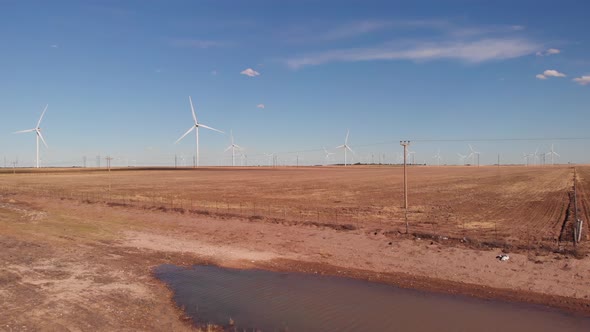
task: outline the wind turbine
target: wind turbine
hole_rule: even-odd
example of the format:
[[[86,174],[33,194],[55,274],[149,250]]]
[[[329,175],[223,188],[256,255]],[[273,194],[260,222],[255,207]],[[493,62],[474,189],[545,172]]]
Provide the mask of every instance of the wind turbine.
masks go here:
[[[348,146],[349,129],[347,132],[344,144],[336,147],[336,149],[344,149],[344,166],[347,166],[347,150],[353,153],[354,154],[353,150]]]
[[[525,153],[527,152],[523,152],[522,154],[522,158],[524,161],[524,165],[527,166],[529,165],[529,157],[532,155]]]
[[[224,132],[221,131],[217,129],[207,126],[198,122],[193,105],[192,100],[192,99],[189,95],[189,100],[191,108],[193,120],[194,120],[194,125],[192,125],[190,129],[175,142],[175,144],[177,144],[186,136],[193,130],[196,130],[196,167],[199,167],[199,129],[200,127],[211,130],[216,131],[223,134]]]
[[[36,134],[36,168],[40,168],[39,159],[39,138],[48,149],[48,146],[41,133],[41,131],[40,124],[48,107],[48,103],[44,109],[41,115],[35,128],[26,130],[19,131],[15,132],[15,134],[31,132],[35,132]]]
[[[336,154],[332,152],[330,152],[324,147],[322,147],[324,151],[325,155],[325,160],[324,165],[327,165],[329,163],[330,155]]]
[[[440,149],[438,149],[436,156],[435,154],[433,158],[437,160],[437,165],[440,166],[440,162],[442,158],[440,154]]]
[[[236,149],[241,150],[242,148],[236,144],[234,143],[234,139],[232,130],[230,130],[231,144],[224,152],[226,152],[230,150],[231,148],[232,152],[232,166],[235,166],[235,151]]]
[[[414,165],[415,163],[415,156],[416,152],[414,151],[410,151],[408,148],[407,152],[407,156],[408,158],[406,159],[411,160],[410,164]]]
[[[554,151],[554,146],[552,143],[551,148],[551,150],[550,151],[546,153],[546,155],[550,155],[551,157],[551,165],[554,165],[554,156],[560,157],[560,155]]]
[[[463,165],[465,165],[465,161],[468,157],[467,155],[463,155],[459,153],[457,153],[458,156],[461,163],[462,161]]]
[[[468,157],[467,158],[471,157],[472,159],[472,164],[476,164],[475,159],[477,156],[477,165],[479,168],[479,162],[480,152],[476,151],[475,150],[471,144],[468,144],[470,151],[470,153]]]
[[[268,166],[274,166],[274,159],[275,153],[265,153],[265,156],[269,157],[269,162]]]
[[[538,152],[539,152],[539,147],[537,147],[535,151],[532,155],[533,159],[533,165],[537,165],[540,164],[540,160]]]

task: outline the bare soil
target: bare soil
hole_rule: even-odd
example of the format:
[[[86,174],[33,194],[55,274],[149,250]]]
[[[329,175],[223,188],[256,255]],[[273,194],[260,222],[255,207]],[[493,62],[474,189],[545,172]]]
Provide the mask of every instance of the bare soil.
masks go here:
[[[60,170],[0,175],[0,298],[0,330],[191,330],[181,310],[173,306],[170,291],[151,275],[152,268],[163,263],[186,265],[209,264],[242,268],[256,267],[281,271],[300,271],[346,276],[441,292],[467,294],[480,297],[539,303],[590,314],[590,258],[586,257],[587,240],[577,247],[558,242],[573,181],[573,169],[565,167],[525,168],[416,167],[410,170],[410,230],[414,236],[404,234],[401,170],[397,168],[332,168],[155,170],[79,171],[72,172]],[[580,213],[587,223],[590,177],[590,167],[577,167]],[[503,251],[509,253],[510,260],[502,263],[494,257]],[[319,218],[297,212],[297,208],[307,211],[320,211]],[[243,207],[255,201],[257,211]],[[330,215],[338,211],[338,217],[322,218],[322,214]]]

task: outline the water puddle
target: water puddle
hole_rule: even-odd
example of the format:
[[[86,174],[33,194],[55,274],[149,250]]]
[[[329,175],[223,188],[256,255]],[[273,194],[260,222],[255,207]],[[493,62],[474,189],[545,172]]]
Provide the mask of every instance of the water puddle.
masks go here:
[[[197,266],[188,269],[171,265],[162,265],[156,269],[156,276],[168,284],[174,292],[174,299],[197,324],[212,323],[227,327],[231,317],[237,330],[286,331],[458,331],[502,331],[507,332],[542,331],[590,331],[590,318],[561,312],[541,306],[476,299],[467,297],[437,294],[398,288],[393,286],[351,279],[295,273],[279,273],[260,270],[239,270],[208,266]]]

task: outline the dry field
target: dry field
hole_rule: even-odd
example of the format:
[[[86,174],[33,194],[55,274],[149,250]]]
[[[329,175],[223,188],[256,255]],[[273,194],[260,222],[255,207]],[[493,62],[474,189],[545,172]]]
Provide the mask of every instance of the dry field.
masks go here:
[[[403,173],[400,167],[303,167],[299,168],[218,168],[151,170],[120,169],[109,172],[102,170],[54,170],[17,174],[0,174],[0,187],[5,191],[26,192],[33,195],[65,198],[74,200],[165,211],[211,215],[225,218],[232,217],[249,218],[253,221],[307,225],[340,229],[358,229],[392,234],[405,232],[405,211],[403,207]],[[409,185],[409,212],[407,216],[410,233],[423,237],[458,239],[493,246],[506,246],[523,248],[542,247],[555,249],[569,245],[571,237],[562,229],[570,201],[568,194],[573,185],[573,168],[565,166],[547,167],[410,167],[408,171]],[[590,178],[590,167],[577,167],[583,188]],[[588,206],[588,197],[583,195],[580,206]]]
[[[173,305],[171,292],[152,275],[152,269],[161,264],[195,265],[204,263],[239,268],[255,268],[346,276],[432,291],[550,305],[590,315],[590,259],[582,253],[588,250],[587,238],[572,256],[565,221],[571,221],[570,193],[573,183],[573,169],[568,167],[527,168],[523,167],[417,167],[409,169],[410,236],[406,236],[402,198],[402,169],[395,167],[291,168],[152,170],[40,170],[0,171],[0,299],[0,331],[63,330],[116,331],[173,331],[194,330],[183,317],[183,311]],[[589,221],[590,167],[577,167],[580,216]],[[495,256],[503,251],[510,253],[510,261],[500,263]],[[554,252],[565,233],[563,253]]]

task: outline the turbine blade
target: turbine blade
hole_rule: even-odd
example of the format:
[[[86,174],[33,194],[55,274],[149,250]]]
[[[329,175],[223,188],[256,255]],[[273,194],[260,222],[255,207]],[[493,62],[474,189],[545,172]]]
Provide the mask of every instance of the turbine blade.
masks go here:
[[[552,153],[554,154],[559,157],[561,156],[557,153],[555,152],[554,152]]]
[[[46,148],[48,148],[48,146],[42,135],[40,130],[36,130],[37,135],[41,138],[42,141]]]
[[[197,119],[193,105],[191,96],[189,96],[189,100],[191,108],[192,114],[192,116],[194,120],[195,125],[198,125]]]
[[[13,133],[16,134],[22,133],[33,132],[37,130],[35,129],[29,129],[27,130],[23,130],[15,132]]]
[[[233,146],[234,145],[231,145],[225,149],[224,152],[226,152],[230,150]]]
[[[347,132],[345,140],[345,146],[347,144],[349,135],[349,131],[347,128]]]
[[[220,133],[225,134],[224,132],[214,128],[201,124],[199,124],[196,126],[201,127],[211,130],[216,131]]]
[[[344,146],[346,145],[341,145],[334,148],[338,149],[346,147]]]
[[[176,144],[178,143],[185,137],[193,130],[195,129],[195,126],[192,126],[189,130],[180,137],[175,143]]]
[[[38,122],[36,128],[39,128],[41,122],[48,107],[48,104],[47,104],[44,109]]]

